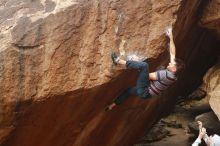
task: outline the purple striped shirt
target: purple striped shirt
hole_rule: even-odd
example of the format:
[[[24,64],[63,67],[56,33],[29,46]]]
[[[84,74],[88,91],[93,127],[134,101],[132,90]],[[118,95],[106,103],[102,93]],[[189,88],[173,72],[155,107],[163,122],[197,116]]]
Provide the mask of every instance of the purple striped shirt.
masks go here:
[[[177,79],[176,75],[166,69],[162,70],[160,70],[156,72],[157,76],[156,74],[156,80],[150,80],[150,82],[149,91],[150,95],[155,96],[153,95],[158,95],[163,91],[167,89],[170,85],[174,83]]]

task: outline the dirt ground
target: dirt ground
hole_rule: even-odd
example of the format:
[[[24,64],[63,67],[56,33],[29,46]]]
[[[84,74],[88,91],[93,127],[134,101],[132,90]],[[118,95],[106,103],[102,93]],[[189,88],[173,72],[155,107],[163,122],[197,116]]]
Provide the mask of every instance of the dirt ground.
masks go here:
[[[179,129],[173,128],[166,128],[171,132],[169,133],[173,136],[167,136],[167,137],[162,139],[162,140],[155,142],[149,144],[149,146],[190,146],[191,144],[188,139],[189,139],[189,136],[184,129],[180,128]]]
[[[150,130],[154,132],[150,132],[146,135],[136,144],[133,146],[191,146],[193,142],[196,138],[196,136],[189,132],[189,129],[188,124],[194,121],[195,117],[195,112],[197,112],[203,110],[203,108],[198,108],[200,109],[194,108],[200,105],[202,105],[206,102],[203,100],[199,101],[187,103],[189,102],[187,102],[181,105],[176,105],[176,106],[173,112],[168,116],[160,120],[156,125],[156,130]],[[168,131],[168,134],[160,134],[164,132],[162,131]],[[159,122],[159,126],[157,126],[157,125]],[[161,122],[163,126],[161,127]],[[152,139],[156,139],[157,140],[152,140]],[[159,135],[163,135],[162,137]]]

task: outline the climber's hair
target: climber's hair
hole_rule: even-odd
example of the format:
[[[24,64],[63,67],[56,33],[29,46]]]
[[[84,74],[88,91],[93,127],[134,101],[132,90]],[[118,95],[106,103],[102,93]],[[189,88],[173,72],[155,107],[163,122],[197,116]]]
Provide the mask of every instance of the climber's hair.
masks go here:
[[[175,65],[176,69],[176,73],[175,73],[177,76],[181,74],[182,71],[183,73],[183,71],[185,67],[185,66],[184,62],[180,59],[175,58],[177,59],[175,59],[176,64]]]

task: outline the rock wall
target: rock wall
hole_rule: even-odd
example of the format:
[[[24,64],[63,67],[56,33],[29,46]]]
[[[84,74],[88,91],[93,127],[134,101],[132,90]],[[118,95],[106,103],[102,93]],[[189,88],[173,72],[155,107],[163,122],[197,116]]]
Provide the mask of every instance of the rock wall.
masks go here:
[[[191,93],[199,87],[203,82],[203,77],[206,73],[209,68],[216,64],[219,54],[219,46],[220,42],[214,33],[208,29],[200,26],[200,22],[204,14],[203,9],[204,11],[208,4],[205,0],[204,3],[201,3],[199,9],[193,9],[193,7],[200,5],[194,1],[188,2],[184,1],[178,12],[177,20],[175,24],[176,31],[176,37],[175,41],[177,50],[177,57],[183,61],[185,65],[185,69],[179,77],[176,85],[172,87],[169,91],[164,94],[162,101],[165,100],[164,102],[161,102],[162,115],[166,115],[170,113],[173,109],[173,108],[176,103],[178,96],[185,97]],[[195,11],[188,11],[192,9]],[[188,7],[188,9],[184,8]]]
[[[219,99],[220,95],[220,59],[217,64],[210,69],[209,70],[206,74],[204,78],[204,83],[203,85],[206,90],[207,94],[207,98],[209,99],[209,103],[212,109],[217,116],[220,121],[220,106],[219,108],[220,101],[220,97]]]
[[[207,97],[209,100],[210,105],[213,110],[219,119],[220,119],[220,110],[219,106],[220,102],[219,95],[220,97],[220,85],[219,87],[220,81],[219,83],[220,77],[220,72],[219,65],[220,63],[219,58],[218,56],[218,61],[216,61],[216,64],[210,69],[209,70],[204,77],[204,81],[203,85],[206,90],[207,94],[208,93]],[[219,40],[220,36],[220,1],[218,0],[211,0],[206,7],[204,11],[204,13],[201,19],[201,26],[206,28],[211,32],[216,35]],[[218,46],[218,50],[216,54],[220,54],[219,48],[219,44]]]
[[[191,54],[200,61],[205,58],[196,57],[198,51],[201,46],[213,44],[216,40],[201,41],[210,35],[205,36],[195,35],[191,41],[187,44],[188,32],[192,31],[203,34],[203,30],[198,29],[196,25],[201,2],[197,0],[186,1],[176,0],[159,1],[149,0],[141,0],[137,2],[130,0],[74,0],[68,0],[64,2],[57,0],[28,1],[20,0],[2,0],[0,4],[0,40],[1,44],[0,53],[0,94],[1,98],[0,107],[0,142],[4,146],[47,146],[51,145],[56,146],[84,146],[88,145],[101,146],[131,145],[142,133],[142,129],[148,129],[159,117],[161,112],[172,105],[175,96],[167,96],[175,92],[171,91],[160,98],[152,98],[144,102],[137,98],[131,98],[116,110],[107,113],[103,112],[106,105],[125,88],[134,84],[138,72],[132,71],[126,71],[112,66],[110,55],[113,50],[119,52],[119,47],[122,39],[127,40],[124,50],[127,54],[137,52],[149,59],[152,71],[161,64],[167,63],[168,59],[167,45],[168,41],[165,36],[164,31],[167,26],[174,22],[175,39],[178,56],[187,61],[187,54]],[[198,73],[209,67],[203,63],[198,69]],[[203,72],[192,80],[196,82],[202,76]],[[210,53],[205,57],[214,55]],[[198,43],[194,41],[202,40]],[[196,49],[191,49],[196,45]]]
[[[204,11],[203,18],[202,16],[201,22],[200,20],[201,26],[202,26],[207,28],[218,36],[219,39],[220,37],[220,26],[219,28],[220,24],[220,0],[211,0],[206,7]]]

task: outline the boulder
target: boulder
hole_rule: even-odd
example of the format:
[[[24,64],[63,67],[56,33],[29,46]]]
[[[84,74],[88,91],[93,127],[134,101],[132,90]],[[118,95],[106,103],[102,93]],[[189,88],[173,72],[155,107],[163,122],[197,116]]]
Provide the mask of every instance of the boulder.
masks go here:
[[[140,144],[141,143],[149,143],[151,142],[160,140],[169,135],[171,133],[166,129],[166,125],[161,122],[159,122],[155,124],[152,128],[147,134],[148,135],[146,135],[140,139],[138,143]]]
[[[119,53],[119,47],[122,40],[126,40],[126,44],[122,51],[129,53],[140,52],[145,58],[157,59],[159,60],[152,63],[155,67],[167,60],[158,59],[160,56],[168,56],[166,49],[167,39],[165,35],[165,31],[166,27],[176,20],[175,14],[178,10],[181,4],[181,0],[158,2],[141,0],[137,2],[130,0],[114,0],[110,1],[96,0],[81,0],[77,1],[69,0],[64,1],[56,0],[41,0],[37,1],[15,0],[4,0],[0,2],[0,41],[1,45],[0,52],[0,95],[1,99],[0,106],[0,132],[0,142],[4,145],[13,145],[32,146],[39,145],[44,146],[55,145],[59,146],[64,145],[73,145],[77,146],[88,145],[129,145],[138,135],[139,131],[145,127],[145,120],[149,118],[148,128],[156,118],[151,118],[152,113],[147,110],[155,111],[155,104],[157,99],[142,103],[138,100],[122,107],[117,111],[106,113],[104,111],[105,106],[111,102],[120,92],[129,86],[134,85],[137,72],[127,72],[112,66],[111,57],[112,50]],[[141,121],[135,125],[134,121]],[[139,106],[142,108],[134,108]]]
[[[207,94],[207,98],[209,99],[209,103],[212,109],[217,116],[220,121],[220,118],[220,87],[220,58],[219,60],[215,66],[214,66],[210,69],[209,70],[204,77],[204,83],[203,85],[206,90]]]
[[[219,28],[220,24],[220,0],[211,0],[206,6],[205,8],[200,22],[201,22],[201,26],[208,28],[209,30],[215,33],[218,37],[220,40],[220,26]]]
[[[197,16],[202,2],[198,0],[169,0],[165,1],[143,0],[138,1],[128,0],[80,0],[76,1],[70,0],[35,0],[1,0],[0,5],[0,79],[0,145],[15,146],[62,146],[66,145],[83,146],[112,146],[131,145],[142,133],[142,129],[150,129],[151,125],[160,117],[161,113],[172,107],[175,95],[179,94],[180,90],[169,90],[160,98],[152,98],[144,102],[137,98],[131,98],[116,110],[105,113],[104,108],[124,89],[135,84],[137,72],[133,71],[128,71],[112,66],[110,55],[112,51],[131,53],[138,52],[150,61],[150,70],[154,70],[159,65],[168,63],[167,40],[164,31],[173,22],[178,57],[188,59],[188,63],[193,66],[193,71],[188,68],[190,74],[194,73],[190,79],[184,77],[185,83],[195,82],[193,84],[186,86],[188,90],[197,85],[203,73],[210,65],[210,58],[215,58],[216,53],[199,54],[201,47],[206,46],[206,52],[215,52],[215,40],[209,35],[202,35],[205,31],[197,26]],[[126,40],[125,48],[120,48],[122,40]],[[194,64],[199,62],[195,69]],[[184,88],[180,86],[182,93]],[[183,81],[180,85],[185,85]]]
[[[206,91],[205,91],[201,88],[199,88],[197,89],[187,97],[187,99],[196,100],[200,100],[206,96]]]

